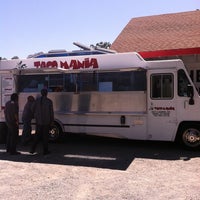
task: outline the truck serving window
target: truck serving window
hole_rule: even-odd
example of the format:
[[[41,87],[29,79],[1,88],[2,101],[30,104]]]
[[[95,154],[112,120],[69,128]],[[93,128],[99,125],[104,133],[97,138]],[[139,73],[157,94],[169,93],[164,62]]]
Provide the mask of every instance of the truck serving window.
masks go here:
[[[18,92],[39,92],[41,89],[45,87],[48,88],[48,79],[49,81],[48,75],[19,75],[18,78]]]
[[[76,80],[78,91],[78,92],[91,91],[107,92],[122,91],[145,91],[146,89],[146,71],[131,71],[127,72],[85,72],[77,74]]]
[[[151,76],[151,98],[154,99],[172,99],[173,97],[174,79],[172,74],[156,74]]]
[[[43,88],[47,88],[49,92],[62,92],[60,91],[75,92],[76,90],[76,80],[77,74],[47,74],[43,75],[39,74],[34,74],[36,75],[19,75],[18,78],[18,92],[41,92],[39,91]]]
[[[18,92],[39,92],[43,88],[47,88],[49,92],[62,92],[60,91],[69,92],[82,92],[95,91],[104,92],[127,91],[146,91],[146,71],[142,71],[110,72],[98,72],[93,71],[93,72],[70,73],[68,74],[47,74],[43,75],[39,74],[31,75],[18,75]]]
[[[98,90],[101,91],[146,91],[146,71],[129,71],[125,72],[107,72],[99,73],[98,78]]]

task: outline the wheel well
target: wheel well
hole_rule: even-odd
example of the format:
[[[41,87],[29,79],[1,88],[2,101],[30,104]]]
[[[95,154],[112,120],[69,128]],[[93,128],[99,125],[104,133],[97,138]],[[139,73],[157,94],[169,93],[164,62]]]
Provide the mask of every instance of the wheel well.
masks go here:
[[[64,129],[61,122],[57,120],[54,120],[54,124],[58,127],[59,127],[59,128],[62,132],[63,134],[64,130]]]
[[[200,121],[182,121],[179,125],[177,131],[175,141],[178,141],[180,138],[180,136],[183,130],[188,127],[197,127],[200,131]]]
[[[49,133],[49,140],[53,142],[56,142],[60,140],[61,139],[63,135],[63,131],[61,126],[60,123],[59,123],[55,121],[54,122],[54,123],[51,127]]]

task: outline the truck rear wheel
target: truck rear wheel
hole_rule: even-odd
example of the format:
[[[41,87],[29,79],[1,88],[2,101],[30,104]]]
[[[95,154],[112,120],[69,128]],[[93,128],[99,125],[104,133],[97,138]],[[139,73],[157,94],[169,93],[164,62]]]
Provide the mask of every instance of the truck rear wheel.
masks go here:
[[[195,150],[200,148],[200,130],[197,126],[193,125],[192,127],[189,126],[182,128],[180,133],[179,140],[180,141],[182,145],[188,149]]]
[[[51,128],[49,132],[49,140],[55,142],[53,141],[58,141],[61,137],[63,133],[61,128],[59,124],[57,123],[55,123]]]

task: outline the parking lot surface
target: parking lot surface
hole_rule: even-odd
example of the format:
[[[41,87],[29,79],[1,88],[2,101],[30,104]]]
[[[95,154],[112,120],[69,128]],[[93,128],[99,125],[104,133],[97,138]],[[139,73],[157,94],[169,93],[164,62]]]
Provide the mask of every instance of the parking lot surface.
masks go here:
[[[51,200],[58,199],[81,200],[111,200],[121,200],[125,199],[130,200],[153,200],[158,199],[163,200],[167,199],[184,200],[200,200],[200,150],[195,152],[184,150],[172,143],[164,142],[145,142],[82,136],[65,137],[60,143],[50,143],[51,154],[43,156],[41,150],[41,146],[38,147],[38,153],[34,155],[29,154],[29,146],[19,146],[19,151],[23,154],[15,156],[12,156],[6,153],[4,144],[0,144],[0,198],[6,200],[18,199],[23,200],[27,200],[31,199],[36,200],[42,200],[46,199]]]

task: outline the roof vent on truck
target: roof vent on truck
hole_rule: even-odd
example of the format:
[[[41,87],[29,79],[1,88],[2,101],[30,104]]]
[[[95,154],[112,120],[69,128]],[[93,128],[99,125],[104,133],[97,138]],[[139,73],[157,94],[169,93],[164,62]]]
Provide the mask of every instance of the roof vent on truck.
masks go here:
[[[47,52],[49,53],[64,53],[68,52],[64,49],[60,49],[62,50],[51,50]]]
[[[57,50],[51,50],[46,53],[41,52],[31,55],[30,55],[26,58],[37,58],[54,57],[58,57],[71,56],[75,56],[92,55],[105,54],[112,53],[112,54],[117,52],[109,49],[106,49],[98,47],[92,46],[89,47],[85,45],[78,42],[74,42],[73,44],[80,48],[81,48],[81,50],[69,51],[63,50],[65,49]]]

